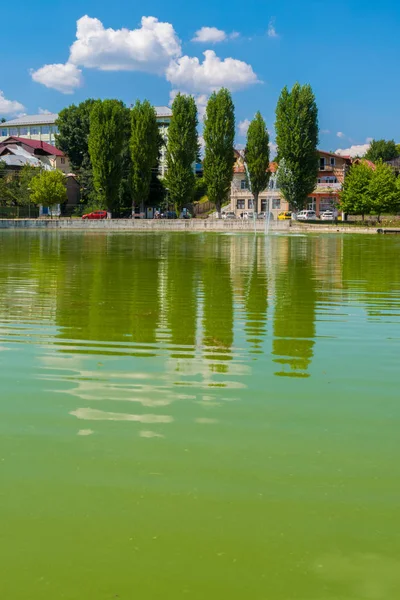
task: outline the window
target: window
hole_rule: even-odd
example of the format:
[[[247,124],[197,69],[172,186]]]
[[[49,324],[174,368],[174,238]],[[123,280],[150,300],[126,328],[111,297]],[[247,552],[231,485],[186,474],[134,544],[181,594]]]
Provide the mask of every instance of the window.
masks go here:
[[[40,133],[39,127],[35,126],[31,126],[30,131],[31,135],[39,135]]]
[[[237,209],[244,209],[245,207],[245,200],[243,199],[238,199],[237,202]]]
[[[316,209],[316,198],[308,197],[307,210],[310,210],[315,211]]]
[[[272,209],[280,209],[281,206],[281,202],[280,198],[273,198],[272,201]]]
[[[19,135],[28,135],[28,128],[26,127],[20,127],[19,131]]]
[[[330,164],[331,166],[335,166],[335,159],[336,158],[332,157],[330,159]]]
[[[325,157],[321,157],[320,160],[320,170],[324,170],[325,168]]]
[[[266,212],[267,210],[267,200],[265,199],[261,199],[261,210],[262,212]]]
[[[46,125],[44,126],[42,126],[41,131],[42,134],[49,134],[50,132],[50,127]]]
[[[254,209],[254,201],[253,199],[249,199],[248,202],[248,209]]]
[[[248,189],[247,182],[245,179],[243,180],[241,180],[241,190],[246,190]]]
[[[3,138],[4,137],[8,136],[8,129],[6,128],[2,129],[1,128],[0,134]]]
[[[61,161],[60,161],[62,165],[65,164],[65,158],[63,157],[61,157]]]
[[[324,212],[327,210],[335,210],[335,201],[333,198],[325,197],[326,198],[321,198],[319,207],[320,213]]]
[[[18,136],[18,128],[10,128],[9,133],[10,136]]]
[[[56,134],[58,134],[59,133],[58,126],[54,126],[51,128],[53,133]]]
[[[268,186],[270,190],[273,190],[274,188],[274,179],[271,178],[269,181],[269,185]]]

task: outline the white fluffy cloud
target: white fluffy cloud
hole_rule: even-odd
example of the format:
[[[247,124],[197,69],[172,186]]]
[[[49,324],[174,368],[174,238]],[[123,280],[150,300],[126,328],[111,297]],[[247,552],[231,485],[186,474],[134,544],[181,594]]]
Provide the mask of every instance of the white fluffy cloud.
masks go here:
[[[336,135],[337,135],[337,137],[342,139],[346,137],[344,133],[339,131]]]
[[[203,27],[197,31],[191,42],[206,43],[216,43],[221,42],[226,40],[228,36],[225,31],[217,29],[216,27]]]
[[[267,33],[268,37],[275,38],[279,37],[279,36],[275,28],[275,19],[273,18],[271,18],[268,26]]]
[[[337,149],[335,153],[344,156],[356,157],[357,156],[364,156],[368,150],[370,146],[369,142],[366,144],[356,145],[352,145],[351,147],[343,149]]]
[[[47,64],[37,70],[31,70],[32,80],[64,93],[71,93],[82,84],[82,68],[92,68],[104,71],[141,71],[163,75],[174,87],[187,92],[202,95],[225,86],[234,91],[258,82],[257,77],[250,65],[240,60],[229,58],[222,60],[211,49],[204,52],[205,59],[201,63],[197,57],[182,56],[181,43],[172,25],[166,22],[160,22],[156,17],[142,17],[140,27],[134,30],[105,28],[100,20],[86,15],[77,21],[76,39],[71,46],[69,60],[64,64]],[[203,28],[196,33],[196,41],[221,41],[239,36],[236,32],[229,34],[215,28]]]
[[[149,72],[162,72],[172,58],[180,57],[181,53],[180,42],[171,23],[161,22],[155,17],[142,17],[140,28],[132,30],[124,29],[115,30],[111,28],[105,29],[100,20],[86,15],[77,21],[76,41],[71,45],[69,61],[76,65],[103,70],[140,70]]]
[[[81,86],[83,81],[81,70],[71,63],[67,63],[65,64],[48,64],[35,71],[31,71],[31,75],[33,80],[44,85],[49,88],[55,89],[65,94],[69,94],[73,93],[75,89]]]
[[[201,64],[197,57],[184,56],[173,62],[172,60],[166,71],[166,77],[169,82],[175,86],[193,92],[199,92],[206,93],[218,89],[222,87],[226,87],[233,91],[241,89],[258,82],[257,77],[250,65],[237,59],[229,58],[222,60],[211,49],[204,52],[204,59]]]
[[[245,137],[247,134],[248,129],[251,121],[248,119],[244,119],[244,120],[239,122],[238,127],[239,133],[240,135]]]
[[[38,113],[44,115],[51,114],[51,111],[47,109],[44,109],[40,107],[39,106]]]
[[[13,100],[9,100],[4,96],[4,92],[0,90],[0,116],[7,115],[11,115],[15,114],[24,110],[24,106],[20,102]]]

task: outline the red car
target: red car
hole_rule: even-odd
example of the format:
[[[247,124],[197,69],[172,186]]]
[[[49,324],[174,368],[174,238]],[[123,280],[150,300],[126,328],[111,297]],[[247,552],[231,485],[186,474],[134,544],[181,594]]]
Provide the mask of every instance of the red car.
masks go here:
[[[96,211],[86,214],[82,216],[82,219],[106,219],[107,217],[107,211],[99,210],[101,211]]]

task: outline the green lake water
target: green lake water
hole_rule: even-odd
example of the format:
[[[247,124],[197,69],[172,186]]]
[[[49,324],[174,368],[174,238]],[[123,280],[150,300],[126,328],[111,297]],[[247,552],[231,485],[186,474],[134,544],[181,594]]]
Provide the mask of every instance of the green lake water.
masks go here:
[[[0,232],[0,600],[113,600],[152,599],[241,600],[398,600],[400,588],[400,236],[329,235],[311,236],[216,234],[7,232]]]

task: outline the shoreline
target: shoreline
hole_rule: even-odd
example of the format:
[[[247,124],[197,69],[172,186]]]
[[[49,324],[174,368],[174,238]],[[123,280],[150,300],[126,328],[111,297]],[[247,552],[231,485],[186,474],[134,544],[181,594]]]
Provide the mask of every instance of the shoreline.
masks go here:
[[[174,232],[210,232],[265,233],[265,221],[228,221],[220,219],[189,219],[164,220],[144,219],[138,220],[126,219],[94,220],[90,221],[78,219],[62,218],[52,219],[0,219],[0,230],[21,230],[25,231],[50,230],[75,231],[143,232],[147,231]],[[374,234],[395,231],[395,228],[369,227],[353,225],[349,226],[338,225],[305,224],[294,224],[290,221],[271,222],[269,232],[273,233],[277,232],[294,233],[348,233]]]

